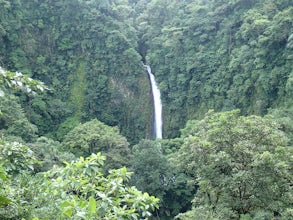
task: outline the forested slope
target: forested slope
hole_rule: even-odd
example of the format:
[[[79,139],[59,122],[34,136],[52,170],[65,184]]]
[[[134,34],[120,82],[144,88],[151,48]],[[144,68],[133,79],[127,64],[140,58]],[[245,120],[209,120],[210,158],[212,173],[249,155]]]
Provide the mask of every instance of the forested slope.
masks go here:
[[[292,28],[293,10],[291,1],[244,1],[240,0],[230,1],[161,1],[157,0],[148,4],[146,11],[137,19],[138,23],[144,21],[143,25],[137,26],[142,28],[141,40],[147,50],[147,59],[153,68],[160,83],[164,103],[165,123],[165,131],[168,136],[176,136],[179,127],[183,126],[186,119],[202,116],[207,110],[212,108],[220,111],[240,108],[243,114],[254,114],[263,115],[267,113],[269,108],[277,108],[285,105],[292,106],[292,39]]]
[[[29,100],[30,105],[25,104],[31,122],[39,126],[39,134],[51,133],[59,139],[75,125],[81,121],[86,121],[92,118],[97,118],[110,125],[118,125],[126,136],[132,141],[147,137],[150,132],[151,104],[148,79],[141,64],[141,58],[137,51],[137,36],[130,19],[131,9],[125,2],[89,1],[69,0],[71,1],[1,1],[1,15],[0,56],[1,66],[12,71],[20,71],[41,80],[51,87],[51,92],[44,97]],[[143,108],[145,114],[140,114]]]
[[[74,127],[74,121],[85,121],[96,117],[110,125],[118,125],[129,139],[136,142],[150,133],[151,101],[149,97],[149,86],[141,64],[142,60],[151,64],[161,88],[164,105],[165,129],[165,137],[178,137],[180,127],[184,127],[187,120],[196,117],[202,117],[207,110],[212,108],[219,111],[240,108],[243,114],[266,114],[269,109],[291,104],[292,86],[292,1],[181,1],[82,1],[74,0],[61,2],[49,1],[1,1],[1,43],[0,47],[1,65],[7,69],[21,71],[43,81],[53,88],[53,92],[44,98],[30,100],[31,106],[25,106],[29,109],[31,121],[39,126],[41,134],[50,133],[63,123],[55,136],[62,137],[66,131],[66,126]],[[52,108],[61,110],[56,113]]]

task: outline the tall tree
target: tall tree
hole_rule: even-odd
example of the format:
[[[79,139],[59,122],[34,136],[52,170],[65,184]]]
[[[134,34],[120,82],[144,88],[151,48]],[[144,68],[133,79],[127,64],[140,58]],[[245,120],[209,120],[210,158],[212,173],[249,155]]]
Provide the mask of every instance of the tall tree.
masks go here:
[[[112,127],[108,126],[101,122],[95,119],[88,122],[81,124],[76,127],[66,135],[62,143],[63,149],[72,153],[78,157],[82,156],[87,157],[93,153],[102,152],[108,159],[106,168],[119,168],[129,163],[131,152],[126,138],[119,134],[119,131],[117,127]]]
[[[292,218],[291,205],[292,207],[292,178],[293,174],[292,165],[292,157],[293,153],[292,148],[286,146],[287,140],[284,134],[279,128],[278,124],[268,116],[263,118],[256,116],[239,116],[239,110],[233,110],[235,111],[219,113],[209,112],[202,121],[197,122],[190,135],[186,140],[179,152],[179,158],[180,164],[194,177],[194,183],[199,185],[199,190],[194,199],[194,208],[190,211],[180,216],[181,219],[200,219],[205,215],[214,218],[225,219],[256,218],[260,216],[267,218],[281,217],[283,219]]]
[[[141,140],[138,144],[133,147],[133,156],[130,165],[130,170],[134,172],[131,181],[139,190],[146,191],[160,199],[160,208],[158,211],[159,217],[164,218],[169,218],[173,217],[179,213],[187,210],[190,206],[190,202],[194,191],[194,187],[188,184],[189,179],[184,172],[184,170],[179,169],[174,165],[174,161],[168,160],[167,156],[163,154],[162,143],[160,142],[149,140]]]

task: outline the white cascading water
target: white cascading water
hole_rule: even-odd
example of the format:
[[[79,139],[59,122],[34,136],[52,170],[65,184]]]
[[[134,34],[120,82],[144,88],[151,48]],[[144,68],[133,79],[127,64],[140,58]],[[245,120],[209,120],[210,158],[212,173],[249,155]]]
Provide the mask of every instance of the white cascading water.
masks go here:
[[[152,92],[153,97],[154,113],[154,126],[155,138],[162,139],[162,127],[163,123],[162,116],[162,105],[161,100],[160,91],[156,83],[154,75],[152,74],[150,66],[146,65],[144,65],[147,69],[148,74],[150,79]]]

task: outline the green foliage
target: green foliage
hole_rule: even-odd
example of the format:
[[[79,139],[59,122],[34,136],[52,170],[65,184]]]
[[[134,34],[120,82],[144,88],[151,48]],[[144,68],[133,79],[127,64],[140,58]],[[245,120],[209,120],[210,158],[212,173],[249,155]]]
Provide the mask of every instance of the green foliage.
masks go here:
[[[78,157],[81,156],[88,156],[93,153],[102,152],[108,159],[107,164],[107,168],[118,168],[125,165],[129,163],[130,153],[129,144],[126,139],[126,138],[119,134],[119,131],[117,127],[112,127],[108,126],[101,122],[96,119],[90,121],[80,125],[76,127],[66,135],[62,143],[62,146],[64,150],[72,153]]]
[[[262,115],[266,114],[268,109],[283,104],[286,97],[290,101],[293,97],[286,91],[286,85],[290,92],[290,75],[292,71],[292,59],[288,57],[292,54],[291,42],[292,28],[292,4],[287,1],[278,2],[274,1],[244,1],[240,0],[230,1],[204,1],[200,0],[192,1],[170,2],[153,0],[149,2],[139,1],[146,8],[141,13],[138,9],[137,28],[141,33],[142,51],[155,73],[161,87],[164,106],[165,129],[164,134],[170,138],[179,137],[179,131],[185,124],[188,119],[195,118],[201,118],[207,110],[212,108],[218,111],[240,108],[243,114],[253,114]]]
[[[60,166],[64,165],[64,161],[72,161],[77,158],[71,153],[62,151],[60,148],[61,148],[60,143],[49,138],[43,137],[38,137],[35,142],[31,143],[28,144],[30,148],[34,153],[39,162],[39,163],[34,166],[35,168],[38,172],[43,171],[47,171],[53,167],[54,166]]]
[[[84,63],[81,63],[78,68],[76,72],[73,76],[72,82],[73,81],[71,88],[71,95],[70,100],[74,103],[75,109],[75,114],[77,118],[81,118],[85,103],[85,92],[86,88],[85,75],[86,74],[85,65]]]
[[[259,0],[196,0],[190,1],[146,0],[85,1],[77,0],[51,1],[46,0],[40,1],[0,0],[0,64],[13,72],[0,68],[0,136],[5,136],[6,142],[2,143],[0,178],[0,219],[29,219],[35,217],[41,219],[99,219],[101,213],[112,219],[146,218],[149,214],[148,203],[141,204],[135,197],[146,199],[147,196],[123,184],[130,178],[125,169],[109,171],[127,164],[134,172],[133,182],[140,189],[149,191],[161,199],[161,208],[158,212],[161,217],[168,218],[188,209],[191,198],[199,185],[192,210],[177,217],[181,219],[253,219],[292,218],[292,149],[279,146],[286,146],[286,141],[277,124],[268,116],[262,118],[255,116],[240,117],[237,111],[219,114],[209,113],[204,119],[200,119],[208,109],[213,108],[218,112],[240,108],[243,115],[272,113],[289,137],[288,145],[292,145],[292,123],[293,65],[292,4],[290,0],[263,1]],[[150,137],[152,108],[149,82],[141,60],[151,65],[161,90],[164,113],[164,136],[172,139],[157,142],[139,140]],[[91,157],[67,164],[66,168],[57,168],[64,160],[71,161],[78,156]],[[101,168],[101,157],[89,156],[100,151],[108,157],[105,167]],[[34,172],[51,169],[45,181],[42,174],[32,175],[28,170],[35,168]],[[32,150],[43,164],[34,164]],[[183,167],[176,167],[177,150]],[[127,140],[134,145],[132,157]],[[28,141],[29,148],[15,142]],[[50,86],[50,90],[42,83],[31,78],[42,80]],[[45,90],[41,97],[32,94]],[[133,205],[124,206],[126,201]]]
[[[0,139],[0,159],[1,165],[5,167],[5,171],[9,174],[18,174],[18,172],[25,171],[25,170],[29,171],[33,171],[34,169],[33,165],[37,163],[37,161],[34,155],[33,151],[26,146],[20,143],[16,142],[7,142],[2,139]]]
[[[128,19],[132,13],[127,1],[105,1],[101,2],[72,0],[60,2],[38,1],[23,2],[19,1],[14,1],[8,4],[5,0],[1,9],[0,24],[0,60],[2,65],[12,70],[19,70],[45,82],[50,85],[51,91],[45,99],[48,104],[57,100],[64,102],[74,111],[70,114],[51,115],[52,108],[32,115],[34,123],[41,126],[40,133],[53,135],[59,124],[65,121],[67,117],[74,115],[85,121],[96,118],[110,125],[118,125],[130,141],[134,142],[145,136],[149,131],[146,125],[151,115],[149,110],[141,120],[140,109],[145,109],[146,100],[150,97],[145,91],[150,85],[144,82],[144,88],[137,84],[142,78],[147,82],[147,77],[141,64],[141,57],[137,51],[137,40],[136,31],[132,26],[132,19]],[[129,96],[123,94],[124,90],[116,86],[112,87],[110,79],[117,79],[133,95]],[[24,103],[26,112],[31,115],[31,109],[29,103]],[[117,103],[112,97],[117,94],[122,97]],[[50,117],[44,117],[43,124],[40,118],[43,114]],[[128,113],[131,108],[132,114]]]
[[[168,157],[166,158],[172,158],[172,156],[176,155],[176,154],[183,144],[184,143],[184,139],[182,138],[176,138],[174,139],[162,139],[160,142],[162,150],[162,153]]]
[[[293,122],[292,123],[293,117],[293,109],[290,103],[286,103],[288,104],[284,107],[274,109],[270,109],[269,113],[273,115],[280,125],[282,130],[285,132],[289,139],[289,143],[288,144],[289,146],[293,146],[293,126],[292,128]]]
[[[172,177],[172,173],[167,160],[162,153],[158,143],[156,143],[150,140],[143,140],[138,144],[133,147],[133,158],[131,162],[133,173],[134,171],[133,181],[135,181],[135,185],[141,190],[149,192],[157,197],[161,199],[164,197],[165,192],[164,188],[165,188],[170,184]]]
[[[64,115],[68,114],[68,108],[64,107],[64,103],[60,105],[60,100],[51,100],[47,98],[44,96],[36,96],[32,97],[26,97],[26,99],[22,98],[22,105],[24,105],[27,118],[29,119],[31,123],[35,124],[38,128],[38,134],[41,135],[47,134],[49,132],[55,129],[56,125],[59,121]]]
[[[78,118],[76,117],[68,117],[65,121],[60,124],[57,131],[56,132],[56,136],[57,140],[59,140],[61,141],[67,133],[68,133],[72,130],[77,126],[81,123],[80,122]]]
[[[58,209],[57,213],[46,213],[48,219],[60,218],[61,219],[122,219],[147,219],[151,216],[151,212],[157,207],[158,199],[145,193],[140,192],[134,187],[130,187],[126,185],[130,177],[130,173],[124,168],[114,170],[110,170],[107,176],[103,176],[103,162],[105,158],[99,154],[93,154],[85,159],[81,157],[79,160],[69,163],[63,168],[56,168],[46,173],[47,179],[40,188],[45,187],[46,190],[39,189],[38,201],[42,201],[40,197],[51,197],[45,202],[48,202],[47,206],[53,206]],[[35,210],[31,215],[35,217],[40,217],[34,214],[43,214]]]
[[[5,189],[5,185],[8,180],[8,176],[3,167],[1,165],[0,172],[0,185],[1,183],[0,192],[0,208],[7,206],[7,205],[12,201],[8,198],[7,193]]]
[[[99,154],[93,154],[89,157],[85,159],[81,157],[79,160],[70,163],[66,163],[66,167],[60,167],[54,166],[51,170],[46,173],[41,173],[34,175],[28,171],[32,170],[33,166],[36,161],[32,152],[29,148],[17,143],[10,143],[2,141],[0,159],[1,165],[0,180],[1,184],[0,191],[0,215],[1,219],[72,219],[147,219],[151,216],[151,212],[158,208],[158,199],[146,193],[142,193],[135,188],[126,185],[130,178],[130,173],[124,168],[108,171],[108,175],[104,177],[104,162],[105,158]],[[9,172],[12,176],[7,176]]]
[[[138,84],[142,78],[143,69],[140,65],[141,60],[147,61],[152,67],[162,90],[162,96],[164,105],[165,131],[166,136],[171,138],[179,136],[179,131],[189,118],[201,118],[208,109],[225,110],[240,108],[244,114],[252,114],[265,115],[268,109],[284,102],[284,98],[290,99],[290,86],[292,67],[291,57],[292,53],[291,41],[292,29],[292,6],[289,1],[278,2],[248,1],[178,1],[124,1],[97,3],[93,1],[82,2],[74,0],[61,2],[41,2],[37,1],[25,2],[16,1],[12,4],[3,1],[1,21],[2,29],[0,55],[2,62],[11,69],[20,69],[50,84],[55,94],[47,100],[59,99],[68,103],[73,102],[74,112],[83,120],[98,119],[110,125],[118,125],[131,143],[136,143],[141,139],[149,135],[148,123],[150,119],[151,110],[142,116],[141,111],[150,100],[145,91],[150,87],[146,83]],[[50,129],[54,129],[70,115],[61,115],[59,119],[54,117],[42,123],[38,122],[42,126],[54,124]],[[50,132],[42,128],[43,134]],[[148,81],[145,74],[144,81]]]
[[[0,85],[4,85],[3,84],[7,87],[14,89],[21,89],[28,93],[30,93],[37,94],[35,93],[39,91],[43,92],[44,90],[48,90],[48,87],[45,86],[44,83],[37,80],[35,80],[25,75],[20,72],[15,72],[15,73],[4,70],[0,65]]]
[[[239,218],[243,215],[248,214],[256,218],[261,212],[270,218],[277,214],[281,216],[288,211],[292,203],[292,148],[286,147],[287,140],[283,132],[279,130],[279,126],[269,115],[263,118],[256,116],[239,116],[239,111],[235,110],[230,112],[216,113],[210,111],[203,120],[199,121],[191,132],[179,152],[179,160],[181,165],[194,178],[194,183],[199,186],[199,190],[194,199],[194,208],[181,219],[186,219],[189,215],[196,216],[204,209],[208,216],[222,219],[223,217],[228,219]]]
[[[39,1],[14,1],[10,2],[2,0],[0,22],[0,64],[12,70],[19,70],[45,82],[50,85],[52,93],[46,95],[47,102],[61,101],[71,108],[72,114],[60,114],[60,117],[47,117],[50,111],[41,111],[46,115],[42,124],[39,114],[33,114],[34,124],[40,125],[40,134],[54,133],[58,126],[74,113],[83,121],[96,118],[110,125],[119,126],[122,133],[131,143],[136,144],[140,139],[150,136],[149,122],[151,115],[149,108],[150,99],[147,78],[141,65],[141,59],[152,66],[161,89],[164,108],[164,135],[169,138],[178,137],[187,120],[193,118],[201,118],[208,109],[212,108],[218,111],[240,108],[244,114],[266,115],[268,109],[281,105],[291,99],[292,83],[292,5],[290,1],[248,1],[238,0],[224,1],[204,0],[188,1],[145,0],[135,1],[82,1],[76,0],[59,2]],[[25,111],[30,114],[30,104],[26,102]],[[140,113],[147,108],[145,114]]]
[[[131,169],[134,173],[131,181],[140,191],[146,191],[160,199],[160,205],[159,216],[169,218],[173,217],[180,212],[186,211],[189,207],[192,196],[194,192],[194,188],[187,183],[189,179],[184,173],[184,171],[175,167],[174,161],[168,161],[167,157],[162,153],[161,143],[149,140],[143,140],[133,147],[133,156],[131,162]]]
[[[0,180],[1,184],[0,189],[0,219],[20,219],[27,216],[28,212],[28,202],[24,196],[26,190],[28,186],[25,187],[20,185],[19,184],[22,176],[30,177],[34,171],[34,165],[38,162],[33,152],[26,146],[20,143],[14,142],[8,142],[1,139],[0,142],[0,167],[1,165]]]
[[[29,95],[35,95],[39,92],[43,92],[50,89],[43,84],[45,83],[33,79],[19,72],[9,72],[5,70],[0,67],[0,96],[1,100],[0,107],[0,118],[1,124],[0,128],[5,135],[20,136],[23,140],[27,141],[31,141],[35,136],[38,130],[36,126],[30,123],[26,117],[23,109],[20,105],[19,100],[12,93],[12,91],[23,91]]]
[[[1,124],[0,127],[2,135],[9,136],[18,136],[22,138],[22,139],[26,141],[30,141],[34,139],[36,137],[37,127],[29,122],[24,113],[24,109],[20,106],[19,101],[17,97],[7,92],[6,93],[3,97],[0,97],[1,98],[0,107],[2,113],[0,116],[0,120]]]

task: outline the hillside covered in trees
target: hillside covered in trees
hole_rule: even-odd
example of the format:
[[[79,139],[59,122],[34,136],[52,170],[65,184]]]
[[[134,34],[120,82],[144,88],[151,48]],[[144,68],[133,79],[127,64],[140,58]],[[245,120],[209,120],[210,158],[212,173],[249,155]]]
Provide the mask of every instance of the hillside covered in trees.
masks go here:
[[[56,0],[0,0],[0,219],[223,219],[293,219],[293,2],[289,0]],[[160,88],[163,107],[163,139],[153,140],[152,134],[153,112],[151,90],[149,80],[144,63],[150,65]]]

